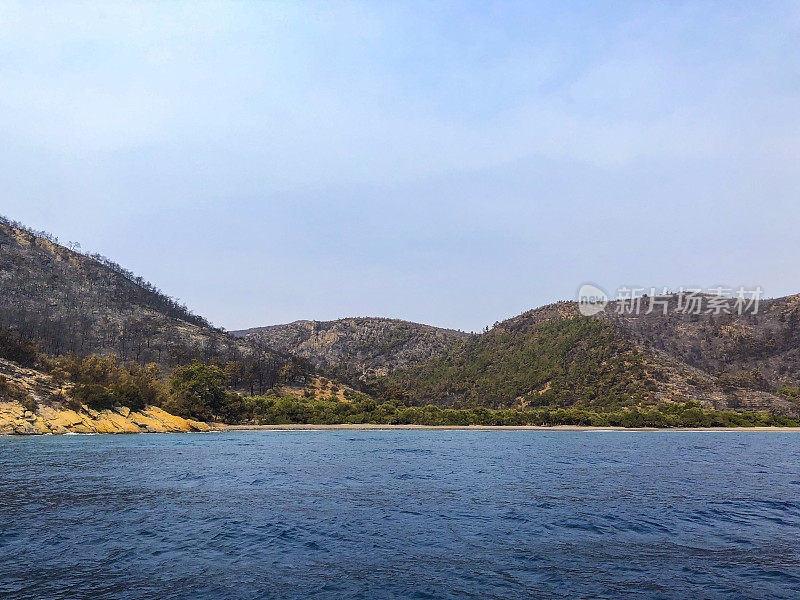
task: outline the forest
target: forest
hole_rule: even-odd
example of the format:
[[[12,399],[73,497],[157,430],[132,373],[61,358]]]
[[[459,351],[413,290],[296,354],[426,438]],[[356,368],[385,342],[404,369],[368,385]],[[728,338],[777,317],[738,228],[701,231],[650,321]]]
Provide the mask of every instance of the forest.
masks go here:
[[[593,409],[585,407],[491,408],[476,406],[469,408],[446,408],[435,405],[410,405],[400,400],[379,400],[354,391],[345,391],[345,401],[306,392],[300,396],[281,394],[276,389],[264,394],[248,396],[231,390],[238,372],[236,365],[194,362],[178,367],[165,379],[156,364],[142,365],[134,362],[120,363],[115,356],[80,356],[68,354],[56,357],[37,356],[34,364],[58,382],[71,384],[63,397],[54,399],[79,412],[84,405],[93,410],[102,410],[124,405],[134,411],[153,404],[181,417],[234,424],[407,424],[433,426],[465,426],[469,425],[512,426],[534,425],[543,426],[566,425],[612,427],[719,427],[800,426],[800,421],[763,412],[723,411],[704,410],[697,402],[659,403],[648,406],[619,407],[611,409]],[[5,336],[0,356],[17,355],[27,345],[24,341]],[[20,398],[16,395],[31,410],[30,398]],[[4,382],[0,379],[0,393]]]

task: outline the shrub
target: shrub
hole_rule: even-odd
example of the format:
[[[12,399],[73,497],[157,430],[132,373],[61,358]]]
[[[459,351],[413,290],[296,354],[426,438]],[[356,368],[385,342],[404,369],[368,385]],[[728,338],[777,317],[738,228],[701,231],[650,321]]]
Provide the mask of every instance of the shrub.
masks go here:
[[[485,425],[505,426],[514,425],[560,425],[650,427],[706,427],[711,426],[798,425],[795,421],[762,413],[724,411],[706,411],[696,402],[658,404],[651,407],[599,412],[580,408],[538,409],[488,409],[483,407],[448,409],[435,406],[408,406],[392,401],[378,402],[361,394],[350,402],[291,396],[257,396],[245,398],[230,394],[228,409],[225,418],[228,422],[251,422],[259,424],[338,424],[342,423],[415,424],[434,426],[450,425],[454,426]]]
[[[34,396],[28,393],[24,393],[20,401],[21,405],[28,411],[35,412],[37,408],[38,404]]]
[[[0,375],[0,399],[19,402],[26,410],[35,411],[37,407],[36,399],[25,389],[11,381],[4,375]]]
[[[72,395],[80,404],[84,404],[94,410],[103,410],[112,408],[115,404],[113,396],[108,388],[99,384],[94,383],[78,384],[72,389]]]
[[[162,405],[168,398],[157,366],[153,364],[144,366],[134,363],[119,365],[114,355],[102,357],[95,355],[81,358],[71,353],[49,360],[47,366],[55,381],[69,380],[76,383],[71,393],[78,411],[82,403],[95,410],[102,410],[118,406],[125,406],[133,410],[140,410],[148,405]]]

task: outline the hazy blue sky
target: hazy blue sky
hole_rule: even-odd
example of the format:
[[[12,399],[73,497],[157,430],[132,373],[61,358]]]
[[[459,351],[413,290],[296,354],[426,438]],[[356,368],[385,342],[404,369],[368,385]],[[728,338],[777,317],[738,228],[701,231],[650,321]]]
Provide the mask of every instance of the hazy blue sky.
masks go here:
[[[761,285],[771,297],[800,291],[800,4],[757,2],[286,2],[32,3],[0,2],[0,212],[104,254],[143,275],[217,324],[231,329],[311,318],[381,314],[471,330],[556,299],[572,299],[581,282],[593,280],[611,291],[620,285]]]

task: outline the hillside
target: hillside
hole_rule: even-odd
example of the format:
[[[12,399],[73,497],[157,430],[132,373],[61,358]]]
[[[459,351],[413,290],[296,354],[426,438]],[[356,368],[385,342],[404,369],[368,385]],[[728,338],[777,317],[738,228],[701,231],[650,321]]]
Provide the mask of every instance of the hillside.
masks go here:
[[[123,361],[155,362],[167,370],[195,360],[236,362],[234,381],[240,388],[261,392],[272,386],[282,374],[302,373],[305,368],[294,359],[261,344],[257,346],[214,327],[144,280],[102,256],[82,254],[59,245],[57,239],[47,233],[33,231],[2,217],[0,221],[0,329],[35,341],[39,351],[51,356],[72,352],[80,355],[113,353]]]
[[[413,403],[437,403],[456,406],[484,405],[495,408],[519,405],[527,407],[584,405],[595,407],[612,407],[632,401],[643,401],[654,386],[648,375],[643,355],[635,346],[616,335],[612,327],[597,320],[561,315],[562,306],[556,305],[497,324],[486,333],[468,339],[446,354],[396,372],[387,379],[387,392],[393,384],[404,390]]]
[[[178,363],[194,356],[211,355],[236,348],[228,337],[146,282],[103,257],[83,255],[59,245],[55,239],[42,232],[32,232],[3,220],[0,224],[0,326],[17,331],[24,336],[39,341],[47,354],[60,354],[70,351],[80,354],[114,352],[122,358],[143,362]]]
[[[672,317],[616,315],[614,302],[599,317],[582,317],[573,302],[562,302],[533,310],[498,324],[486,333],[462,339],[441,355],[394,371],[386,377],[370,377],[367,383],[373,394],[399,398],[414,404],[433,403],[446,406],[532,407],[580,407],[602,410],[664,402],[696,401],[708,408],[765,410],[784,415],[797,415],[800,411],[796,398],[798,375],[796,324],[797,296],[765,302],[763,313],[749,316],[727,315],[720,317],[681,315]]]
[[[208,431],[212,428],[205,423],[173,415],[156,406],[142,406],[134,410],[121,406],[99,410],[94,410],[76,402],[72,396],[73,384],[56,380],[52,375],[5,360],[0,359],[0,434],[126,433],[151,432],[155,433],[201,431]]]
[[[714,375],[735,376],[742,373],[757,370],[762,374],[767,385],[775,388],[800,385],[800,294],[781,298],[762,300],[757,313],[744,315],[732,314],[684,314],[676,310],[677,296],[664,297],[669,301],[667,315],[656,312],[647,315],[645,311],[637,315],[618,314],[617,303],[612,303],[602,314],[603,318],[613,323],[636,343],[659,350],[680,361]]]
[[[388,398],[416,405],[511,407],[581,407],[594,410],[614,410],[627,406],[689,401],[699,402],[708,409],[767,410],[780,415],[800,415],[800,328],[800,295],[763,301],[758,314],[683,314],[675,310],[676,297],[670,297],[667,314],[618,314],[615,301],[598,317],[581,317],[574,302],[560,302],[533,310],[498,324],[483,334],[473,335],[390,319],[358,318],[324,322],[304,321],[234,333],[305,357],[323,372],[347,381],[377,398]]]
[[[461,340],[468,338],[470,334],[396,319],[362,317],[325,321],[298,321],[293,323],[232,332],[232,334],[306,359],[319,370],[354,386],[370,378],[384,376],[396,369],[401,369],[433,358],[446,352]]]

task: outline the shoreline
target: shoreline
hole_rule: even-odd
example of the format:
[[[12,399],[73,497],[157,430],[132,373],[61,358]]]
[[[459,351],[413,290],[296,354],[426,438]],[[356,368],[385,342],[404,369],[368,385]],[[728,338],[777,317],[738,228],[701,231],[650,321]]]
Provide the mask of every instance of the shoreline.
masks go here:
[[[224,425],[215,430],[223,432],[232,431],[350,431],[391,430],[446,431],[574,431],[578,432],[605,431],[650,431],[735,432],[746,431],[769,432],[787,432],[800,433],[800,427],[713,427],[663,428],[647,427],[639,428],[561,425],[553,426],[497,426],[475,425],[464,426],[444,425],[440,426],[420,425],[359,424],[279,424],[275,425]]]
[[[380,424],[286,424],[264,425],[227,425],[215,424],[207,430],[172,430],[106,431],[58,432],[24,432],[0,431],[0,438],[11,437],[41,437],[65,435],[69,436],[128,435],[144,434],[148,435],[161,434],[206,434],[255,431],[265,432],[356,431],[466,431],[478,432],[482,431],[497,432],[507,431],[576,432],[745,432],[800,433],[800,427],[707,427],[667,428],[645,427],[638,428],[560,425],[554,426],[487,426],[483,425],[461,426],[402,425]]]

